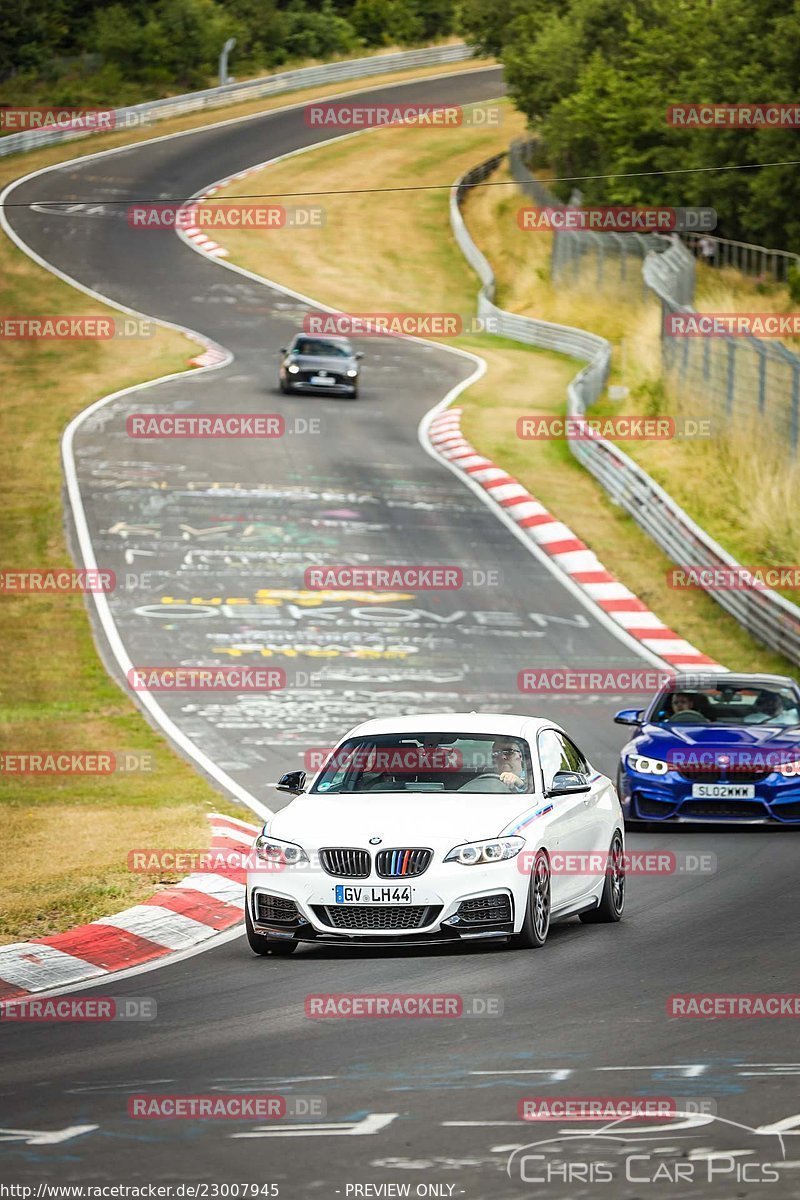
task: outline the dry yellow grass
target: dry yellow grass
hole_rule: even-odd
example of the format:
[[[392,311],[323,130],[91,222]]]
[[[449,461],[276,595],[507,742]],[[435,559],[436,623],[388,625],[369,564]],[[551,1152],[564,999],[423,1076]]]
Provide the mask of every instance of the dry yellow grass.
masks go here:
[[[0,604],[0,736],[4,750],[31,751],[68,749],[135,750],[152,757],[153,772],[130,776],[38,778],[0,774],[4,853],[0,867],[0,943],[54,933],[127,906],[151,893],[156,879],[127,872],[127,850],[137,846],[197,848],[208,844],[207,812],[216,809],[247,816],[240,807],[220,796],[194,769],[171,751],[109,679],[96,654],[81,596],[3,598]],[[70,563],[62,529],[60,436],[69,420],[95,399],[109,392],[186,368],[199,347],[172,331],[160,329],[148,340],[55,343],[0,341],[0,366],[5,384],[0,401],[0,446],[5,461],[15,466],[0,479],[0,532],[5,570]],[[369,86],[366,80],[296,93],[163,122],[136,133],[116,133],[0,160],[0,186],[41,167],[122,144],[131,144],[176,131]],[[0,311],[8,315],[116,315],[41,269],[4,238],[0,242]],[[442,68],[386,76],[387,82],[439,74]],[[474,70],[473,62],[452,69]]]
[[[609,283],[610,269],[601,288],[595,286],[594,265],[585,267],[577,284],[554,286],[550,278],[551,235],[539,232],[520,232],[515,217],[521,201],[514,189],[491,188],[477,189],[468,199],[466,211],[471,233],[493,265],[498,282],[498,303],[516,312],[587,329],[606,337],[613,345],[612,383],[630,388],[624,406],[604,400],[593,409],[593,415],[605,415],[622,410],[640,415],[669,415],[694,418],[714,415],[703,395],[688,388],[680,392],[663,376],[660,346],[660,308],[653,299],[642,294],[635,265],[630,265],[631,286]],[[758,420],[726,426],[723,419],[715,423],[713,439],[625,443],[623,449],[657,479],[691,515],[737,558],[749,565],[779,565],[800,562],[800,468],[788,465],[783,448]],[[766,287],[731,270],[718,271],[699,265],[697,307],[703,311],[787,311],[792,306],[785,286]],[[508,173],[497,172],[493,180],[511,179]],[[797,593],[786,592],[787,597],[797,602]]]
[[[612,505],[594,480],[575,463],[564,443],[522,442],[516,437],[516,418],[528,412],[564,412],[566,384],[577,371],[573,361],[521,347],[498,338],[462,338],[455,343],[478,351],[489,363],[488,373],[462,397],[465,431],[474,444],[509,470],[595,549],[602,559],[667,622],[718,660],[743,669],[788,669],[784,660],[761,649],[703,593],[671,591],[664,580],[670,565],[628,516]],[[264,233],[226,232],[222,239],[236,262],[345,311],[474,311],[477,282],[448,230],[448,189],[325,197],[328,225],[309,234],[285,228]],[[498,303],[510,309],[595,329],[614,341],[626,369],[617,371],[629,385],[635,376],[644,404],[658,377],[657,337],[659,317],[654,304],[638,310],[624,290],[601,308],[576,288],[558,292],[548,284],[549,235],[520,233],[515,219],[520,200],[513,187],[486,187],[472,191],[465,210],[470,230],[494,266],[500,284]],[[240,185],[225,189],[224,195],[336,190],[350,187],[352,179],[380,179],[383,188],[450,183],[465,170],[502,149],[521,128],[519,116],[509,111],[501,131],[386,129],[310,152],[263,170]],[[309,283],[309,261],[314,263],[313,283]]]

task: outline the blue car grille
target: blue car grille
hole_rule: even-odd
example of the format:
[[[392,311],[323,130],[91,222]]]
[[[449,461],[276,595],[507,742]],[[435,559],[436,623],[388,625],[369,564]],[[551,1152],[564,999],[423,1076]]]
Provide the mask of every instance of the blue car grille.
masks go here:
[[[692,783],[726,783],[753,784],[763,782],[771,772],[771,768],[766,769],[744,765],[740,766],[735,765],[694,768],[685,764],[679,771],[681,777]]]

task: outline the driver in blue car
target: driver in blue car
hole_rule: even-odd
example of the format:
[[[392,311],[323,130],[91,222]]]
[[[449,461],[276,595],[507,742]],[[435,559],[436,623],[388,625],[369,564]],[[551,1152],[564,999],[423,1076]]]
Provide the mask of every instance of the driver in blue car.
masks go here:
[[[521,748],[510,740],[500,740],[493,743],[492,754],[492,760],[501,781],[513,791],[521,791],[526,790],[524,757]]]

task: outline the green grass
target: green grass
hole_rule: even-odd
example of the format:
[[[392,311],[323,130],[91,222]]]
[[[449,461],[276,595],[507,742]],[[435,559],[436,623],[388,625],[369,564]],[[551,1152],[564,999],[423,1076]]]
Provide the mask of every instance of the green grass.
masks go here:
[[[460,397],[466,434],[477,448],[510,471],[597,553],[601,560],[670,626],[705,652],[733,669],[792,672],[791,664],[759,645],[704,592],[671,590],[665,579],[672,564],[574,459],[565,443],[521,441],[516,437],[516,418],[528,412],[565,413],[567,383],[580,364],[497,338],[465,337],[454,343],[481,353],[489,363],[488,373]],[[223,239],[234,261],[294,288],[307,291],[307,263],[312,255],[315,266],[314,297],[346,311],[453,311],[474,314],[478,283],[449,232],[447,188],[415,192],[326,196],[327,226],[300,238],[289,230],[276,230],[269,242],[243,231],[232,232]],[[464,210],[471,232],[494,267],[498,281],[498,304],[511,310],[596,330],[617,345],[614,380],[630,385],[635,405],[650,405],[659,381],[658,311],[652,303],[632,313],[626,293],[598,298],[575,288],[554,289],[549,279],[550,234],[521,232],[515,215],[522,202],[514,187],[474,188]],[[335,191],[348,188],[352,178],[379,177],[384,187],[450,183],[470,167],[504,148],[522,128],[519,115],[507,109],[501,130],[384,129],[343,143],[326,146],[265,170],[225,192]]]
[[[0,866],[0,943],[47,935],[102,916],[147,897],[162,880],[159,876],[130,875],[126,866],[128,850],[139,847],[201,848],[209,844],[207,813],[217,808],[247,818],[248,811],[221,796],[195,769],[172,751],[105,672],[94,645],[82,596],[8,596],[0,596],[0,743],[5,752],[56,750],[134,751],[148,757],[152,770],[129,775],[41,777],[0,773],[4,852]],[[149,340],[45,343],[0,340],[0,364],[4,385],[0,398],[0,454],[6,467],[0,478],[0,539],[3,571],[71,565],[63,533],[60,437],[69,420],[94,400],[110,392],[186,368],[199,347],[174,331],[160,329]],[[0,310],[4,315],[115,314],[40,268],[4,237],[0,241]],[[360,80],[164,122],[134,135],[116,133],[0,160],[0,187],[22,174],[64,160],[223,119],[352,89]],[[394,80],[441,72],[441,68],[393,75]]]

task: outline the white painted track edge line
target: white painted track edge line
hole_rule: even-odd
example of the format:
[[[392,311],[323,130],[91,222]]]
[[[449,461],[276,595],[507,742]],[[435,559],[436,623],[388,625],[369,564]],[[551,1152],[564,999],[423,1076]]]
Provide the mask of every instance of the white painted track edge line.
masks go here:
[[[477,483],[451,463],[437,450],[428,437],[427,430],[433,420],[444,413],[462,392],[483,376],[487,369],[487,362],[478,354],[430,339],[407,335],[401,339],[429,346],[433,344],[450,353],[463,357],[477,365],[471,375],[457,384],[422,417],[417,430],[418,441],[424,451],[447,469],[475,493],[531,554],[547,567],[550,573],[609,631],[623,644],[643,659],[660,668],[669,667],[668,663],[632,637],[619,625],[567,574],[508,516],[506,511]],[[221,267],[292,297],[320,311],[340,313],[341,309],[319,302],[304,294],[230,261],[216,260]],[[347,133],[325,141],[296,149],[248,168],[248,173],[271,166],[316,149],[376,131],[368,128]],[[184,235],[184,231],[176,228],[175,232],[188,247],[199,254],[204,252]],[[208,185],[187,200],[187,206],[196,201]]]

